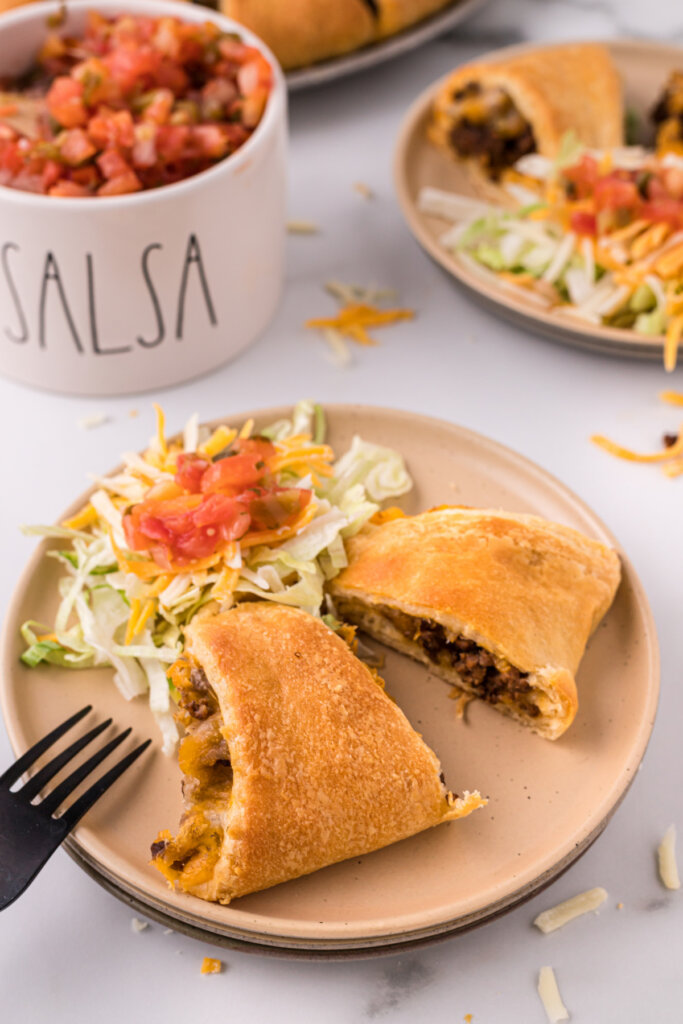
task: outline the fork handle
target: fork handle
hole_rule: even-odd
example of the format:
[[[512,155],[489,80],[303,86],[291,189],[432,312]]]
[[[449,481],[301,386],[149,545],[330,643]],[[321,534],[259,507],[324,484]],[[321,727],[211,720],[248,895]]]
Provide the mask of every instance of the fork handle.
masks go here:
[[[0,910],[10,905],[29,885],[62,842],[68,832],[64,823],[56,819],[38,820],[34,807],[14,799],[11,811],[12,825],[10,829],[0,816]],[[14,794],[7,794],[11,800]]]

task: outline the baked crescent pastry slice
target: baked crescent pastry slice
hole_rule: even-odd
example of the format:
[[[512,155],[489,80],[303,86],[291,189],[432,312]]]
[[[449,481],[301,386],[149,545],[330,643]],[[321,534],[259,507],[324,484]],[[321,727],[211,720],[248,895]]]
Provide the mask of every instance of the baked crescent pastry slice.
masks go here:
[[[578,704],[574,677],[589,637],[610,606],[620,579],[620,562],[614,550],[567,527],[532,516],[492,510],[446,507],[412,517],[397,518],[365,529],[347,542],[348,566],[329,585],[337,614],[386,644],[421,661],[441,677],[552,740],[560,736],[574,720]]]
[[[373,5],[362,0],[221,0],[220,7],[224,14],[240,22],[257,34],[273,51],[283,68],[291,69],[344,54],[373,42],[376,34],[376,22]]]
[[[377,9],[378,23],[378,37],[383,38],[395,34],[425,19],[440,10],[453,4],[453,0],[374,0]]]
[[[537,152],[552,159],[557,155],[563,135],[572,130],[585,146],[602,149],[622,145],[624,112],[620,79],[607,47],[598,44],[582,43],[544,47],[496,61],[475,62],[460,67],[447,78],[434,103],[430,132],[431,139],[457,157],[468,158],[491,177],[496,178],[526,153]]]
[[[462,817],[485,802],[478,793],[450,794],[441,780],[439,761],[369,670],[322,621],[298,609],[264,603],[245,603],[223,614],[194,620],[187,632],[186,653],[170,674],[179,691],[181,715],[187,729],[179,754],[186,810],[175,838],[163,831],[152,846],[153,862],[173,885],[202,898],[228,904],[232,899],[314,871],[332,863],[369,852],[446,821]]]

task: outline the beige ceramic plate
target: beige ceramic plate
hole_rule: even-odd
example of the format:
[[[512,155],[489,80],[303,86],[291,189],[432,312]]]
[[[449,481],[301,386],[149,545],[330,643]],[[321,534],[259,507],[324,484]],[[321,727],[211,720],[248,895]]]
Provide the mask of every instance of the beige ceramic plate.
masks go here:
[[[623,580],[614,605],[590,645],[579,674],[580,713],[564,738],[550,744],[480,703],[469,705],[466,724],[457,720],[450,688],[412,661],[388,652],[384,673],[389,691],[442,760],[448,785],[457,791],[478,788],[491,799],[484,810],[362,858],[343,863],[223,907],[171,892],[157,871],[148,865],[148,847],[160,828],[176,828],[181,809],[179,768],[158,751],[144,757],[89,814],[70,841],[76,858],[115,893],[188,930],[225,942],[239,940],[302,953],[377,949],[415,942],[478,924],[537,892],[576,859],[602,830],[628,788],[643,755],[655,715],[658,687],[658,658],[655,632],[645,595],[626,558]],[[445,502],[532,512],[565,523],[609,543],[615,542],[594,514],[555,479],[509,450],[459,427],[415,415],[370,407],[338,406],[328,408],[331,444],[341,452],[355,434],[402,451],[416,486],[404,505],[411,512]],[[109,670],[71,672],[54,667],[25,668],[20,662],[20,622],[29,618],[52,622],[59,567],[43,555],[50,542],[41,544],[18,586],[5,625],[2,702],[11,742],[19,753],[72,712],[92,701],[100,718],[110,715],[121,725],[132,724],[137,738],[156,733],[144,700],[126,703],[112,684]],[[257,427],[286,414],[286,409],[255,413]],[[251,414],[232,417],[236,424]],[[83,503],[81,496],[67,515]]]
[[[440,245],[439,238],[452,223],[421,213],[417,207],[417,198],[421,187],[430,186],[470,196],[477,195],[462,165],[426,140],[426,132],[431,106],[442,83],[441,79],[422,93],[409,110],[402,125],[395,155],[395,181],[399,202],[410,229],[427,252],[491,311],[523,328],[529,329],[573,346],[609,354],[662,359],[663,341],[623,329],[584,325],[558,312],[540,310],[533,302],[504,291],[497,282],[480,277]],[[649,111],[659,97],[671,70],[683,70],[683,49],[649,42],[624,40],[606,42],[624,83],[626,108],[638,114],[640,123],[646,132]],[[484,55],[481,60],[501,57],[535,49],[529,46],[509,47]]]

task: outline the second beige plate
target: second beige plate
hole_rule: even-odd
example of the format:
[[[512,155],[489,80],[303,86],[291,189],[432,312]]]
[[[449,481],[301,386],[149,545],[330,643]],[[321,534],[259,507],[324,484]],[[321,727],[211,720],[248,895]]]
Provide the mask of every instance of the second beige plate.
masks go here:
[[[476,196],[472,183],[462,165],[428,141],[426,134],[432,103],[442,84],[442,78],[420,95],[405,116],[396,146],[394,172],[398,200],[411,232],[430,255],[492,312],[521,327],[574,346],[613,355],[663,359],[663,339],[649,337],[630,330],[584,324],[558,312],[540,310],[532,301],[503,289],[498,282],[478,275],[440,244],[439,239],[452,223],[421,212],[417,206],[419,191],[427,185],[472,197]],[[647,128],[649,111],[659,97],[671,70],[683,70],[683,48],[632,40],[605,41],[623,81],[626,108],[636,113],[644,132]],[[487,54],[478,59],[497,59],[536,48],[525,44]]]
[[[383,672],[388,690],[442,760],[447,784],[456,791],[478,788],[491,800],[486,809],[378,852],[241,899],[226,908],[170,891],[157,871],[149,866],[149,846],[160,828],[176,828],[181,808],[178,764],[156,751],[140,760],[90,812],[70,841],[78,860],[113,892],[195,934],[292,951],[370,951],[414,942],[478,924],[537,892],[580,855],[603,828],[627,790],[641,760],[653,724],[658,692],[657,639],[645,595],[625,555],[624,576],[614,605],[591,642],[578,676],[580,709],[573,727],[555,744],[538,737],[479,702],[469,705],[466,722],[457,720],[450,688],[416,663],[389,652]],[[402,451],[416,486],[403,505],[411,512],[442,503],[460,503],[534,513],[565,523],[607,543],[616,543],[595,515],[557,480],[514,453],[461,427],[415,415],[371,407],[339,406],[328,408],[331,444],[341,453],[355,434]],[[51,542],[41,543],[18,586],[5,624],[1,697],[10,738],[16,751],[22,751],[70,713],[90,702],[100,716],[133,726],[137,737],[156,734],[145,700],[126,702],[116,690],[106,669],[69,672],[55,667],[26,668],[20,661],[19,625],[26,619],[53,621],[59,565],[43,556]],[[258,428],[290,411],[274,409],[230,418],[236,424],[253,414]]]

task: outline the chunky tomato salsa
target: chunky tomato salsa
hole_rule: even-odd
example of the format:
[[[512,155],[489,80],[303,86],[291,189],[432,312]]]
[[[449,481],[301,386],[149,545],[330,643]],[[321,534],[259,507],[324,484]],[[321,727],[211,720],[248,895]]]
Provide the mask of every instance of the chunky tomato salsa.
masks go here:
[[[211,22],[187,23],[175,18],[125,15],[109,18],[90,11],[82,39],[50,31],[32,67],[19,78],[0,82],[5,95],[0,110],[0,184],[53,196],[114,196],[174,183],[205,170],[237,150],[253,132],[263,114],[272,84],[272,69],[260,52]],[[24,97],[36,113],[30,137],[19,132],[11,114],[19,113]],[[15,110],[8,94],[17,94]]]
[[[277,450],[265,436],[247,439],[238,438],[212,460],[193,454],[179,453],[173,482],[166,481],[152,487],[141,502],[132,506],[122,520],[127,545],[135,552],[147,552],[160,567],[166,570],[222,552],[230,542],[241,539],[244,547],[277,539],[278,531],[296,521],[312,498],[312,490],[295,486],[285,487],[275,484]]]

